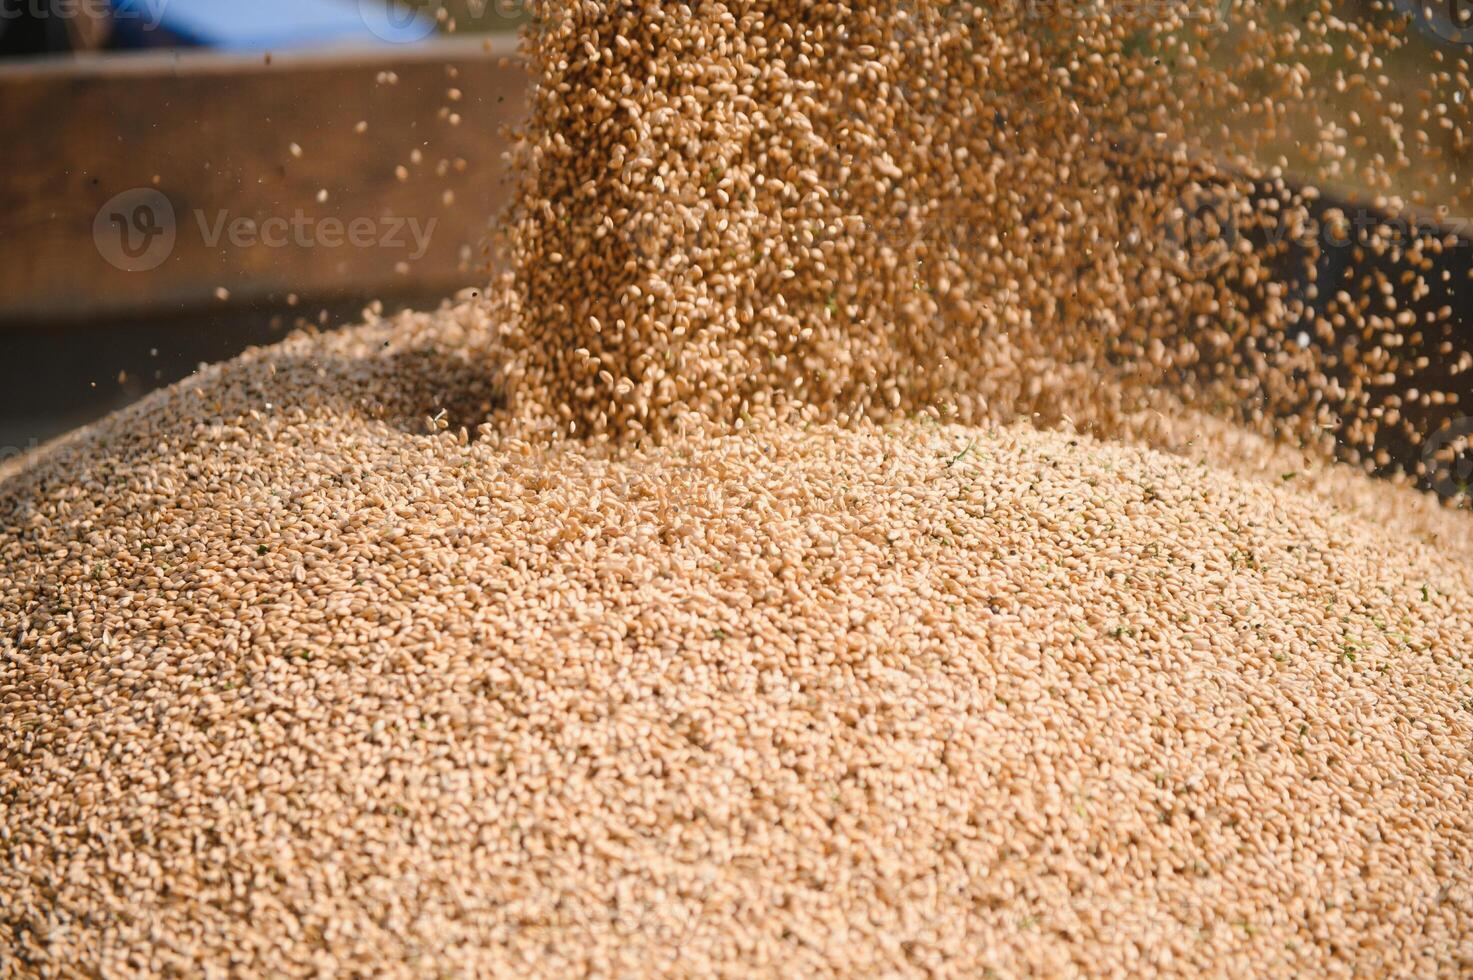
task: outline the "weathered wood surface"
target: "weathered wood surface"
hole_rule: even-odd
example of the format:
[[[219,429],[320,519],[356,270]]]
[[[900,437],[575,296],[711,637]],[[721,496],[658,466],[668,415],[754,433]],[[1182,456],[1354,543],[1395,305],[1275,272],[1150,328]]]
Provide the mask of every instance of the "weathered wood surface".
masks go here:
[[[446,293],[478,280],[479,245],[506,196],[503,126],[521,117],[527,81],[509,38],[475,39],[271,57],[159,53],[11,64],[0,68],[0,127],[6,135],[6,179],[0,182],[0,325],[59,323],[280,302],[292,292],[311,302],[405,292]],[[132,241],[123,251],[125,225]]]

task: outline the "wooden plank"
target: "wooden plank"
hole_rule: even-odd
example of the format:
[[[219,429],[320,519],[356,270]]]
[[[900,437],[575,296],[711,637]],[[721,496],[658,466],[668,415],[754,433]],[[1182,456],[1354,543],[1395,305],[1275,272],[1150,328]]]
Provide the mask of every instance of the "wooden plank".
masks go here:
[[[9,64],[0,69],[0,124],[11,136],[8,179],[0,184],[0,324],[59,322],[219,307],[218,289],[235,305],[268,302],[295,293],[314,302],[335,297],[452,290],[479,280],[479,244],[506,199],[503,128],[522,116],[527,80],[510,39],[500,37],[263,57],[164,53]]]

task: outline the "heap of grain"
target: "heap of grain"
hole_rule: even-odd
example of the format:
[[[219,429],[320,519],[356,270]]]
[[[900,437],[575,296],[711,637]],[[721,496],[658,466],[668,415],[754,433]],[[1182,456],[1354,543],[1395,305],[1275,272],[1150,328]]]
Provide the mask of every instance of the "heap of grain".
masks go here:
[[[1176,107],[1222,87],[1215,68],[1175,94],[1153,61],[1193,25],[1166,21],[1154,46],[1096,11],[1090,27],[972,5],[768,3],[553,4],[528,44],[541,71],[499,300],[300,338],[208,370],[0,474],[0,964],[37,972],[758,973],[1453,973],[1473,967],[1472,677],[1463,652],[1473,623],[1473,556],[1466,515],[1184,408],[1177,400],[1218,386],[1307,430],[1351,396],[1279,336],[1290,304],[1233,305],[1266,260],[1220,237],[1140,234],[1172,210],[1158,185],[1237,186],[1185,149]],[[1129,133],[1145,112],[1176,150],[1150,154]],[[1052,433],[1008,421],[1029,412],[1058,423]],[[1370,433],[1378,418],[1357,401],[1349,414]],[[1365,362],[1395,376],[1394,350]]]

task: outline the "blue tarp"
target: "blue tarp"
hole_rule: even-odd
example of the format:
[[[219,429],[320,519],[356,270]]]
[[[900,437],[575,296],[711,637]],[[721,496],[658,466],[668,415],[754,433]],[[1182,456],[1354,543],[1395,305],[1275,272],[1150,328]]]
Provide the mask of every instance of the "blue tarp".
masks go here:
[[[177,45],[200,46],[233,51],[267,51],[349,44],[411,43],[423,40],[434,32],[434,21],[404,7],[393,7],[384,0],[114,0],[115,38],[123,45],[148,47]]]

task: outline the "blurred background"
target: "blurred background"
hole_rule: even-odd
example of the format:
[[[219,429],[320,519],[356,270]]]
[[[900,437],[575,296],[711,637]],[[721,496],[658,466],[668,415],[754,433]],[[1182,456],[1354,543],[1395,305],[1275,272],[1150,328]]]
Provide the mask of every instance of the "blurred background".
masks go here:
[[[427,306],[483,281],[488,223],[506,201],[505,127],[520,117],[528,78],[515,57],[514,31],[528,16],[521,0],[0,0],[0,122],[8,134],[0,214],[0,459],[19,453],[219,359],[304,325],[326,328],[359,319],[371,300],[393,310]],[[1466,238],[1473,156],[1462,130],[1445,126],[1386,186],[1366,177],[1389,149],[1375,139],[1352,141],[1325,190],[1327,202],[1371,207],[1391,195]],[[1473,5],[1456,0],[1346,0],[1336,11],[1346,21],[1395,22],[1408,41],[1366,69],[1414,101],[1431,71],[1473,46]],[[1286,175],[1326,171],[1306,114],[1265,120],[1273,139],[1248,139],[1224,125],[1213,150]],[[1468,289],[1469,248],[1448,255],[1449,290],[1423,302],[1473,304]],[[1229,36],[1244,29],[1231,0],[1199,0]],[[1348,98],[1344,107],[1318,105],[1322,117],[1342,111],[1347,132],[1367,131]],[[1183,45],[1181,58],[1215,56]],[[1318,58],[1309,44],[1295,58]],[[1275,15],[1293,21],[1293,4]]]
[[[505,198],[503,126],[519,118],[527,77],[516,62],[514,31],[525,15],[521,0],[460,0],[447,6],[393,5],[386,0],[0,0],[0,123],[7,134],[0,206],[0,462],[213,362],[307,324],[324,328],[357,320],[372,299],[386,309],[432,306],[462,288],[484,282],[486,224]]]

